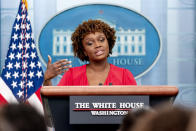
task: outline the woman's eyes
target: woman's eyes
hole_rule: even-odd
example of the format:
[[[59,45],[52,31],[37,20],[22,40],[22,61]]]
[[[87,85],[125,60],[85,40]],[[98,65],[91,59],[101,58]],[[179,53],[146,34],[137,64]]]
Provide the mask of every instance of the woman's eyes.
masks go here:
[[[104,42],[106,40],[104,39],[106,38],[102,37],[97,40],[100,42]],[[87,43],[86,41],[87,45],[93,45],[94,41],[87,41]]]
[[[104,36],[103,38],[102,36],[99,40],[100,42],[104,42],[105,40]]]
[[[86,43],[88,44],[86,45],[92,45],[94,43],[90,41]]]

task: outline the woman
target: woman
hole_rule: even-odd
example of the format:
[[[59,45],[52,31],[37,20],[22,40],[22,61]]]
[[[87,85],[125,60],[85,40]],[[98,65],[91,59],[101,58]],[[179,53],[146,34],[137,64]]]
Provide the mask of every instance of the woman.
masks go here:
[[[99,20],[89,20],[84,22],[77,27],[75,31],[72,35],[72,43],[74,54],[78,58],[83,61],[89,61],[89,64],[77,67],[71,68],[70,61],[65,60],[61,60],[51,64],[52,59],[48,55],[48,62],[46,71],[44,77],[44,85],[47,86],[52,85],[51,79],[64,72],[65,73],[60,81],[58,85],[60,86],[67,85],[136,85],[136,82],[132,74],[129,70],[118,67],[108,63],[107,59],[110,54],[112,54],[112,49],[114,46],[116,37],[115,36],[115,30],[105,23]]]

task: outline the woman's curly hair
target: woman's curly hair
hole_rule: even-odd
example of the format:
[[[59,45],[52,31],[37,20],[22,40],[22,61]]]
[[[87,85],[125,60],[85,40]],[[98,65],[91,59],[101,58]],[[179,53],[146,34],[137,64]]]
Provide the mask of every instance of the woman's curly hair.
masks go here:
[[[114,46],[116,38],[115,33],[115,32],[114,28],[112,28],[107,24],[100,20],[89,20],[84,22],[77,27],[75,31],[72,35],[71,40],[72,40],[72,44],[73,48],[74,56],[78,57],[80,60],[85,61],[89,61],[89,60],[88,56],[85,56],[84,51],[83,45],[82,42],[85,36],[91,33],[99,32],[103,32],[105,35],[108,41],[109,47],[109,54],[112,54],[112,49]]]

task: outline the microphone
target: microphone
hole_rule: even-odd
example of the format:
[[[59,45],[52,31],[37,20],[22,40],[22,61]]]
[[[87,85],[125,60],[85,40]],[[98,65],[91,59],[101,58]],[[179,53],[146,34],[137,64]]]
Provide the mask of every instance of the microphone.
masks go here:
[[[104,85],[101,83],[99,83],[99,86]]]
[[[104,85],[101,83],[99,83],[99,86]],[[112,85],[111,81],[109,84],[110,85]]]

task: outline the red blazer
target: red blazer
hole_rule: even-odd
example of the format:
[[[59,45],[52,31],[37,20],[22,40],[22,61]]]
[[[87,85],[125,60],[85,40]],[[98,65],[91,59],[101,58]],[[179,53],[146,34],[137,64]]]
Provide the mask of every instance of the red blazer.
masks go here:
[[[127,69],[121,68],[114,65],[110,64],[110,70],[106,79],[104,85],[137,85],[137,84],[131,72]],[[84,66],[75,67],[71,68],[64,74],[62,78],[58,84],[58,86],[71,85],[75,86],[79,86],[80,85],[85,86],[89,85],[88,82],[86,72],[86,65],[82,65]]]

